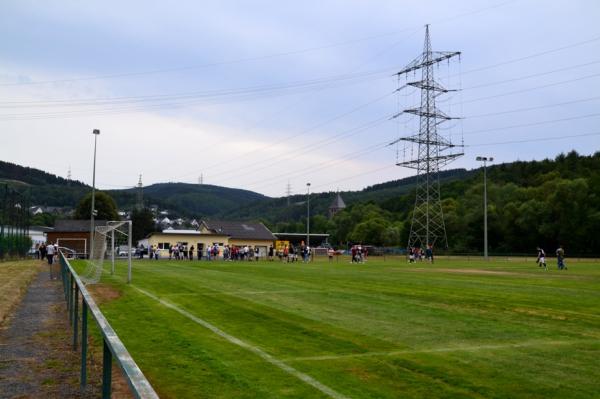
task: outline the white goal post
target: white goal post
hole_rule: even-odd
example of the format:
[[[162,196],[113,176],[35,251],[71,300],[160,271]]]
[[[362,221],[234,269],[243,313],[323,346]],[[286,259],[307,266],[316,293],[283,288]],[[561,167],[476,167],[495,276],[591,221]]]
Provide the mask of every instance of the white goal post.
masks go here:
[[[107,250],[110,249],[111,267],[111,274],[114,274],[115,268],[115,251],[118,247],[114,245],[118,242],[122,243],[127,242],[128,275],[127,278],[127,283],[131,283],[132,275],[132,222],[129,220],[125,221],[108,221],[105,226],[95,226],[93,246],[90,250],[90,255],[86,269],[81,277],[86,284],[92,284],[96,283],[100,280],[103,270],[104,260],[107,254]],[[110,237],[110,244],[106,243]]]

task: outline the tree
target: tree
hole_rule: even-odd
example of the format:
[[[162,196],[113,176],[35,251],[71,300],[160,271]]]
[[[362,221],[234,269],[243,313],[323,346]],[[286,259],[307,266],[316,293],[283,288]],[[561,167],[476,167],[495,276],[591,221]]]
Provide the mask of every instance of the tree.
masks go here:
[[[97,212],[94,219],[101,220],[119,220],[117,206],[113,198],[105,192],[95,192],[95,208]],[[83,198],[79,203],[75,211],[75,219],[90,219],[91,215],[91,193]]]
[[[54,226],[55,221],[57,216],[50,213],[43,212],[43,213],[33,215],[30,220],[30,225],[39,226]]]
[[[155,231],[155,225],[152,212],[149,209],[145,208],[143,209],[136,209],[132,212],[131,216],[132,226],[132,240],[135,242],[147,236],[151,232]]]

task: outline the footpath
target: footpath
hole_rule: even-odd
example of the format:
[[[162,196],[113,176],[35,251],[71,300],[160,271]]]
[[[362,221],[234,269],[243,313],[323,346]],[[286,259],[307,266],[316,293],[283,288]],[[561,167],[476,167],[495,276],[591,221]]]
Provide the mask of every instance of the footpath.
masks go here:
[[[69,326],[63,290],[60,280],[50,280],[48,270],[39,273],[30,285],[22,301],[8,322],[0,332],[0,398],[100,398],[100,367],[92,365],[88,368],[88,385],[85,392],[81,392],[79,385],[80,361],[79,353],[72,350],[72,338]]]

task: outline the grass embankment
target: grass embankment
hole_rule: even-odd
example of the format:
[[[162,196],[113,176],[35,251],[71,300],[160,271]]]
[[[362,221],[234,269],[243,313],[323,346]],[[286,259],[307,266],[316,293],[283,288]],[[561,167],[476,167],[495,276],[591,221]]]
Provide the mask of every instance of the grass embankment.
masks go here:
[[[26,290],[29,284],[41,269],[42,262],[38,260],[21,260],[17,261],[12,261],[0,262],[0,327],[4,324],[16,306],[20,301]]]
[[[531,262],[488,263],[445,260],[432,265],[421,263],[410,265],[401,260],[383,262],[372,258],[365,265],[319,261],[309,264],[203,262],[135,261],[132,286],[125,285],[126,265],[119,262],[116,276],[104,275],[104,282],[123,293],[118,299],[102,304],[102,310],[161,397],[225,397],[248,398],[287,397],[418,398],[447,397],[466,398],[513,397],[534,398],[588,398],[600,396],[600,267],[596,264],[569,264],[569,271],[541,270]],[[326,388],[320,390],[300,377],[308,376]]]

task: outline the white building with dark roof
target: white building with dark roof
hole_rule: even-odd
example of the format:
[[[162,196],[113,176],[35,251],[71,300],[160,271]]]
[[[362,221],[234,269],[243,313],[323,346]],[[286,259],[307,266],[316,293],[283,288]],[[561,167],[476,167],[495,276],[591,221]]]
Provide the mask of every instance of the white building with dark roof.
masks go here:
[[[192,229],[188,230],[180,229],[167,229],[160,232],[151,233],[143,242],[145,246],[153,246],[162,250],[167,250],[171,245],[182,244],[188,248],[194,245],[194,251],[200,250],[204,251],[208,246],[217,244],[220,248],[226,245],[240,247],[249,246],[259,249],[260,256],[265,256],[268,250],[269,246],[272,246],[276,238],[264,224],[255,222],[226,221],[216,220],[210,221],[200,221],[198,230]]]

